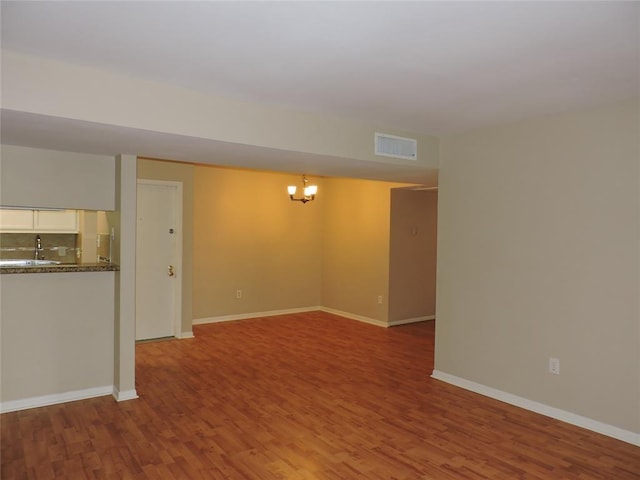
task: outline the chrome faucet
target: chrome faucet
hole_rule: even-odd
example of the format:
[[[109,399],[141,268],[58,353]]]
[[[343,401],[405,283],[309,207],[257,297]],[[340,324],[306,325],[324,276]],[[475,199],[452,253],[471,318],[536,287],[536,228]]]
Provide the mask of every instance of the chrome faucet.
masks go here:
[[[41,253],[43,250],[40,235],[37,235],[35,241],[34,260],[40,260],[44,258],[42,256],[41,258]]]

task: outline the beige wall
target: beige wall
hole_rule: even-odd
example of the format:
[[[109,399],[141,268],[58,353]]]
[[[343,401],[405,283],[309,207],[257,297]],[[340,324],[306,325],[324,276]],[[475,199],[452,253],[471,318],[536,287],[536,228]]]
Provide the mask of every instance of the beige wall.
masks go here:
[[[2,145],[0,160],[0,204],[4,206],[39,207],[97,210],[113,210],[115,205],[115,169],[114,157],[48,150],[7,145]]]
[[[638,100],[627,104],[556,116],[442,139],[439,203],[436,370],[633,432],[640,432],[640,335],[638,299],[639,245]],[[560,376],[548,374],[548,357],[561,359]]]
[[[311,177],[312,182],[318,184],[320,193],[316,201],[304,204],[289,201],[286,190],[288,184],[301,185],[301,176],[197,166],[195,170],[194,194],[193,279],[193,315],[196,320],[229,315],[318,306],[321,300],[322,220],[324,205],[324,181]],[[237,289],[242,290],[242,298],[236,298]]]
[[[304,204],[288,201],[285,187],[290,184],[300,185],[300,176],[138,159],[138,177],[185,181],[185,197],[189,195],[189,179],[193,181],[193,198],[191,202],[185,198],[185,216],[192,205],[193,222],[185,222],[184,235],[185,255],[183,262],[186,274],[191,265],[193,276],[191,285],[183,285],[183,306],[193,305],[191,317],[183,311],[183,331],[189,327],[192,318],[196,323],[236,315],[321,306],[386,323],[388,307],[389,229],[391,188],[402,185],[393,183],[311,177],[311,182],[319,184],[320,192],[315,202]],[[376,303],[379,295],[383,296],[383,305]],[[242,290],[242,298],[236,298],[236,290]]]
[[[79,212],[79,223],[78,246],[81,252],[81,257],[80,261],[83,263],[97,263],[98,250],[97,248],[98,220],[98,211],[83,210]]]
[[[169,162],[138,158],[137,167],[137,178],[142,179],[160,180],[182,182],[183,190],[183,205],[182,218],[183,234],[182,243],[183,247],[182,258],[182,299],[181,332],[188,335],[192,330],[192,323],[193,315],[192,311],[193,277],[193,243],[194,221],[194,171],[196,167],[190,164]]]
[[[248,145],[332,157],[341,157],[370,162],[373,168],[379,163],[436,169],[438,165],[438,137],[384,129],[384,133],[410,136],[418,140],[418,161],[375,156],[373,150],[374,134],[377,127],[335,117],[302,112],[266,105],[238,101],[97,69],[3,50],[2,55],[2,98],[3,108],[16,111],[91,122],[237,144],[244,147]],[[217,161],[233,164],[228,157]]]
[[[325,212],[323,225],[322,292],[322,305],[331,309],[361,316],[386,324],[388,320],[389,265],[389,233],[391,188],[404,185],[385,182],[345,179],[333,179],[325,182],[323,197]],[[382,296],[383,300],[382,304],[378,304],[378,296]]]
[[[114,320],[114,340],[113,344],[114,382],[113,395],[118,401],[137,398],[135,387],[135,293],[136,245],[136,178],[137,158],[131,155],[118,155],[115,160],[115,196],[116,202],[115,211],[106,216],[114,230],[115,237],[113,253],[114,261],[121,268],[115,273],[114,298],[115,311]]]
[[[407,188],[395,188],[391,192],[390,247],[389,270],[389,321],[393,323],[407,320],[433,318],[435,314],[437,215],[437,191],[418,191]]]
[[[113,348],[114,342],[114,303],[113,298],[114,272],[83,272],[79,273],[49,273],[16,275],[4,274],[0,283],[1,353],[1,400],[5,409],[7,402],[51,395],[60,395],[68,392],[101,388],[110,394],[114,376]]]
[[[119,272],[11,275],[3,275],[1,280],[2,378],[2,401],[30,401],[29,397],[50,396],[57,398],[71,391],[81,391],[80,395],[94,395],[96,387],[102,392],[110,387],[118,399],[135,397],[134,358],[134,307],[131,301],[135,294],[131,284],[135,269],[135,157],[117,158],[2,145],[2,201],[8,204],[35,207],[112,210],[108,215],[116,232],[114,247],[115,264],[122,262]],[[38,292],[38,302],[27,305],[34,292]],[[73,302],[59,300],[73,297]],[[134,229],[131,233],[131,219]]]

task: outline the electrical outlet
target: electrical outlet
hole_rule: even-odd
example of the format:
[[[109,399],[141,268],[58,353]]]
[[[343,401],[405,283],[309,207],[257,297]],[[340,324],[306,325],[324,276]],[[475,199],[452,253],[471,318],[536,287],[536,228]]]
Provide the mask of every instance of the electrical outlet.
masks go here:
[[[383,296],[381,295],[377,297],[378,301],[378,304],[382,304],[383,302]]]
[[[236,298],[238,299],[242,298],[242,291],[243,290],[239,289],[237,290],[236,291]]]
[[[549,360],[549,372],[552,374],[559,375],[560,373],[560,361],[558,358],[550,357]]]

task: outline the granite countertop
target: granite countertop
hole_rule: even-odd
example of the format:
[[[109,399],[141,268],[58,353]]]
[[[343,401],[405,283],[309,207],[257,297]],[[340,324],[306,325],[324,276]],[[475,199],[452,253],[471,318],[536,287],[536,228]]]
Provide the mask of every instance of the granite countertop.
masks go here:
[[[52,273],[75,272],[90,272],[113,271],[119,271],[119,266],[114,264],[98,263],[92,264],[65,264],[49,265],[27,266],[8,266],[0,267],[0,274],[13,274],[36,273]]]

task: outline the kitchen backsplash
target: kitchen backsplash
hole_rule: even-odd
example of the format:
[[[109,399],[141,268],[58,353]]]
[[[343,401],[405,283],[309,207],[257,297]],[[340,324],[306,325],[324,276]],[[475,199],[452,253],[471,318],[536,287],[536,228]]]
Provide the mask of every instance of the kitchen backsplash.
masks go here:
[[[99,258],[97,263],[101,263],[103,262],[110,263],[111,259],[110,243],[110,234],[97,234],[97,255]]]
[[[44,234],[40,234],[42,248],[40,258],[57,261],[64,263],[74,264],[79,263],[78,240],[78,234]],[[33,259],[35,255],[36,233],[0,233],[0,259]],[[108,241],[106,241],[107,255],[103,255],[108,257]]]

